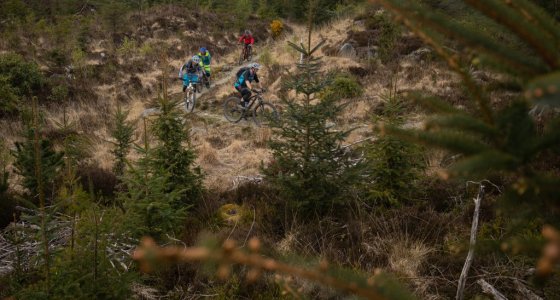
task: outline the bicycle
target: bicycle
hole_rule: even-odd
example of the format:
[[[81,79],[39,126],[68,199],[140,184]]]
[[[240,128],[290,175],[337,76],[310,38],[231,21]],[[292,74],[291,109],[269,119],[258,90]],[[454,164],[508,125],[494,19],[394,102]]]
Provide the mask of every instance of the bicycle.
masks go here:
[[[243,44],[243,46],[240,57],[239,62],[239,64],[242,64],[245,60],[250,61],[251,61],[252,57],[252,45],[248,44],[250,45]]]
[[[224,104],[224,115],[227,120],[233,123],[237,123],[242,119],[247,119],[248,115],[251,111],[253,120],[257,126],[268,126],[279,120],[279,115],[274,105],[264,101],[263,97],[264,89],[262,90],[252,90],[255,94],[250,97],[248,104],[244,107],[240,106],[241,97],[231,97],[226,100]]]
[[[186,86],[184,99],[185,109],[188,113],[193,111],[196,104],[196,98],[197,86],[199,86],[198,79],[198,75],[194,74],[184,74],[183,79],[182,77],[183,85],[184,86]]]

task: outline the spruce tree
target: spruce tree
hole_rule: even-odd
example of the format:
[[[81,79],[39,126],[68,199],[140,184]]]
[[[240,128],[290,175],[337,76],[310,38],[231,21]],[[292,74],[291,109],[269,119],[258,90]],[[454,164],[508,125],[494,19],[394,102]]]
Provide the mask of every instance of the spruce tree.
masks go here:
[[[176,184],[171,181],[171,173],[162,163],[155,150],[151,148],[148,141],[147,124],[144,125],[145,133],[143,147],[138,146],[134,148],[141,157],[135,164],[131,164],[122,178],[125,188],[118,193],[119,202],[123,203],[126,213],[126,226],[134,236],[150,235],[158,239],[163,238],[165,234],[172,234],[181,228],[180,226],[186,216],[186,212],[190,205],[185,205],[183,196],[187,190],[178,188]]]
[[[114,126],[111,132],[111,136],[115,139],[114,145],[115,147],[111,151],[115,158],[115,162],[113,168],[113,172],[119,177],[123,175],[125,170],[126,162],[126,158],[129,152],[132,145],[133,139],[134,128],[132,124],[126,121],[128,115],[128,111],[123,111],[119,105],[114,115]]]
[[[184,203],[188,205],[197,204],[202,194],[202,176],[200,168],[195,166],[196,153],[190,144],[188,127],[179,109],[180,103],[164,97],[160,100],[160,113],[152,127],[152,131],[156,139],[156,144],[153,150],[153,159],[156,164],[168,172],[169,190],[181,190],[181,198]]]
[[[366,175],[365,188],[367,192],[367,198],[376,205],[393,206],[397,206],[412,202],[414,195],[418,195],[418,187],[416,183],[425,167],[420,147],[414,144],[394,136],[381,135],[372,143],[364,146],[366,162],[364,175]],[[405,121],[403,114],[403,101],[397,94],[395,82],[388,93],[382,96],[384,103],[384,107],[382,115],[376,117],[376,122],[398,127],[403,125]]]
[[[27,199],[33,199],[32,203],[37,206],[39,205],[39,188],[40,182],[43,186],[43,195],[48,199],[52,199],[54,188],[54,181],[58,176],[62,166],[64,153],[55,150],[53,143],[49,140],[43,138],[40,132],[40,123],[38,116],[29,118],[24,116],[24,141],[14,143],[16,148],[12,153],[15,159],[14,164],[15,173],[22,177],[22,184],[27,193]],[[40,171],[37,175],[37,164],[40,164]],[[36,126],[32,119],[36,118]]]
[[[540,109],[550,109],[560,104],[560,27],[554,19],[532,2],[523,0],[511,1],[489,0],[485,1],[467,0],[463,2],[504,28],[522,44],[498,42],[490,35],[480,30],[475,30],[439,12],[425,8],[415,1],[379,0],[383,5],[408,27],[432,47],[462,79],[471,100],[466,109],[456,108],[443,99],[429,95],[413,94],[411,98],[431,109],[435,113],[426,122],[425,130],[407,130],[387,125],[382,131],[459,154],[456,162],[442,176],[446,178],[458,176],[471,180],[497,175],[504,179],[506,187],[501,196],[499,213],[507,215],[510,230],[502,244],[502,250],[512,249],[512,243],[517,244],[516,248],[529,247],[534,243],[514,242],[521,228],[534,229],[536,224],[549,224],[559,228],[560,224],[558,195],[560,191],[560,178],[550,164],[544,162],[557,158],[560,150],[560,120],[556,115],[544,120],[534,113]],[[453,53],[445,46],[448,38],[461,43],[463,49],[476,49],[475,57],[471,62],[479,68],[499,73],[504,78],[514,79],[522,84],[525,93],[512,96],[498,107],[493,104],[487,89],[476,82],[461,56],[466,57],[465,53]],[[548,274],[552,268],[539,268],[540,275]]]
[[[273,132],[275,137],[270,143],[274,162],[264,170],[268,180],[279,189],[284,198],[297,209],[309,216],[316,214],[323,215],[346,202],[342,194],[353,174],[348,154],[341,148],[341,144],[350,132],[337,130],[331,125],[341,112],[344,104],[334,97],[317,98],[320,92],[324,90],[331,82],[330,78],[321,72],[321,58],[315,56],[317,50],[322,46],[324,42],[319,43],[312,48],[311,43],[312,18],[310,16],[309,27],[309,33],[307,46],[290,43],[290,46],[303,55],[304,60],[297,64],[297,73],[291,74],[286,83],[286,88],[295,91],[296,96],[291,99],[286,98],[282,99],[286,107],[280,122],[273,124]],[[311,4],[310,15],[315,10]]]

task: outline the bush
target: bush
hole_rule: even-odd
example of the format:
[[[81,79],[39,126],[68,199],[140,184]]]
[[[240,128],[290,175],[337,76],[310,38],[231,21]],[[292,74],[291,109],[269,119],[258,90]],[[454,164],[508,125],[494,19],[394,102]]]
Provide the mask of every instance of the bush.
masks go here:
[[[322,98],[325,99],[329,98],[332,99],[341,99],[355,98],[361,96],[363,93],[363,89],[359,82],[352,76],[347,74],[343,74],[335,77],[333,81],[326,89],[322,94]]]
[[[16,90],[9,82],[7,77],[0,76],[0,99],[3,99],[0,102],[0,116],[5,115],[9,115],[17,112],[21,103],[20,98],[17,94]]]
[[[87,165],[85,166],[81,166],[77,171],[77,175],[80,179],[80,183],[85,189],[89,191],[90,182],[94,192],[97,197],[103,198],[105,203],[109,203],[110,199],[114,199],[115,190],[118,183],[118,180],[115,174],[109,170],[104,169],[96,165]]]
[[[126,59],[134,55],[135,54],[138,47],[136,42],[134,39],[130,39],[127,37],[125,37],[121,45],[117,50],[118,54]]]
[[[270,25],[270,28],[272,33],[272,37],[275,39],[276,39],[282,34],[283,30],[283,24],[281,20],[273,20]]]
[[[53,85],[51,89],[51,93],[48,97],[49,100],[56,103],[62,103],[68,98],[69,94],[69,90],[67,85],[63,84],[56,84],[58,85]]]
[[[35,63],[31,62],[26,62],[22,56],[12,53],[0,55],[0,96],[3,96],[0,106],[0,114],[11,113],[18,111],[22,104],[20,99],[25,96],[29,97],[34,95],[38,95],[45,81],[44,77]]]

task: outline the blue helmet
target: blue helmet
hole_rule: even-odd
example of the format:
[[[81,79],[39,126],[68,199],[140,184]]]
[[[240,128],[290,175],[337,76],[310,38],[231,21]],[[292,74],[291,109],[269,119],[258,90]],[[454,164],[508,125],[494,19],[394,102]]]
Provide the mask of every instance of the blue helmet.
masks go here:
[[[204,47],[202,47],[199,49],[201,53],[204,53],[208,50]]]

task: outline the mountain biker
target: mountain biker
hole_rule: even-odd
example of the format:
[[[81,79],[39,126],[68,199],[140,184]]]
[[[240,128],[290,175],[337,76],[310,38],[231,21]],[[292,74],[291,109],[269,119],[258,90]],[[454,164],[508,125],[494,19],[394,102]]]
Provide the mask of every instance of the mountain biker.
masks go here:
[[[197,54],[200,58],[202,63],[202,67],[204,68],[205,73],[208,78],[210,77],[210,70],[211,56],[209,52],[205,47],[202,47],[198,50],[201,51]],[[206,86],[209,87],[209,83],[210,82],[206,81]]]
[[[245,51],[249,51],[252,49],[250,49],[254,43],[254,39],[249,30],[245,30],[243,35],[239,38],[239,45],[242,41],[244,44],[244,49]]]
[[[183,76],[185,75],[187,76],[187,80],[183,80],[183,92],[185,92],[186,88],[187,88],[189,83],[197,84],[198,80],[197,74],[202,70],[200,63],[202,61],[198,55],[194,55],[193,57],[182,66],[179,72],[179,79],[184,79]]]
[[[259,86],[262,90],[262,85],[260,84],[257,72],[261,67],[261,65],[257,63],[251,63],[245,68],[243,68],[238,72],[239,76],[234,84],[234,88],[241,93],[242,97],[240,101],[240,105],[245,108],[251,96],[251,91],[254,91],[252,83],[254,81],[258,83]]]

